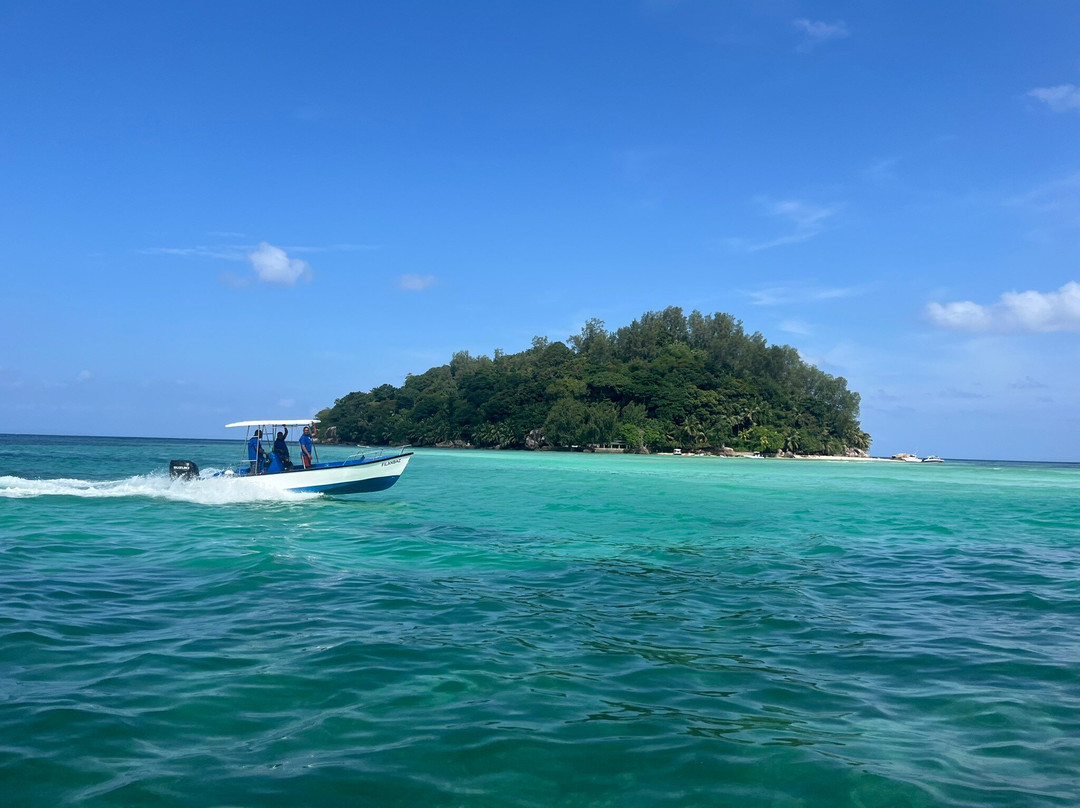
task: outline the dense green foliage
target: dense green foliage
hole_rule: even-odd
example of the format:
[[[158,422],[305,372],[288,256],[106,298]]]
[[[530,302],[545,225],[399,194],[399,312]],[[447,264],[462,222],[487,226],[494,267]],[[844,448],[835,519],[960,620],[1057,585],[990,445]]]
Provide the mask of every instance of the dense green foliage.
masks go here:
[[[766,452],[839,453],[847,447],[867,449],[871,438],[859,428],[859,394],[848,391],[845,379],[833,377],[802,361],[792,346],[770,346],[758,332],[747,336],[738,320],[726,314],[684,316],[680,308],[650,313],[611,334],[599,320],[592,320],[566,344],[539,337],[522,353],[474,357],[463,351],[454,355],[450,363],[407,378],[403,386],[382,385],[366,393],[352,392],[318,415],[325,427],[334,426],[341,442],[429,445],[457,440],[480,446],[524,447],[529,434],[540,428],[545,445],[560,447],[618,442],[651,450],[731,448]]]

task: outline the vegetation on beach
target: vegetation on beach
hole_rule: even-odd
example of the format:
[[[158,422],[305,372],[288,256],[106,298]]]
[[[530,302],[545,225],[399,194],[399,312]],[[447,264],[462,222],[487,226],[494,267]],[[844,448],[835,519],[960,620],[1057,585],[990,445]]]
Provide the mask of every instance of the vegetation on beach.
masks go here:
[[[746,451],[839,454],[848,448],[867,449],[871,439],[859,426],[859,394],[848,390],[845,378],[830,375],[801,360],[794,347],[769,344],[760,333],[746,334],[740,321],[726,313],[684,315],[680,308],[651,312],[611,333],[600,320],[590,319],[579,334],[562,343],[535,336],[529,349],[510,355],[496,349],[493,358],[459,352],[446,364],[408,377],[400,388],[386,383],[367,392],[351,392],[320,413],[324,436],[332,426],[339,442],[430,445],[457,441],[480,447],[529,448],[625,443],[628,448],[664,451],[678,447],[694,450],[729,448]]]

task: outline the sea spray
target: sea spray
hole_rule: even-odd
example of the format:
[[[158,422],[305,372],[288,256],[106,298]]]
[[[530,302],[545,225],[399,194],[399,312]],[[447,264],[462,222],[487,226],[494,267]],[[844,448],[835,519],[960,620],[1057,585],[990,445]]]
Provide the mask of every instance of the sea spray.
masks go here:
[[[140,475],[114,480],[86,480],[66,478],[42,479],[28,479],[11,476],[0,477],[0,497],[18,498],[41,497],[121,498],[146,497],[210,505],[268,502],[300,502],[320,495],[309,493],[259,490],[238,479],[225,476],[214,477],[214,469],[206,469],[204,478],[193,480],[170,479],[167,473]]]

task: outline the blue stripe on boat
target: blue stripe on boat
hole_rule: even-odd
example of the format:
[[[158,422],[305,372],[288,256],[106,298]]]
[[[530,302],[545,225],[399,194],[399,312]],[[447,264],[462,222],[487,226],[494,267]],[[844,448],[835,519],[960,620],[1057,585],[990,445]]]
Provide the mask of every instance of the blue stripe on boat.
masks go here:
[[[334,484],[304,487],[290,488],[289,491],[310,493],[345,494],[374,492],[388,489],[396,483],[401,475],[380,477],[366,480],[346,482]]]

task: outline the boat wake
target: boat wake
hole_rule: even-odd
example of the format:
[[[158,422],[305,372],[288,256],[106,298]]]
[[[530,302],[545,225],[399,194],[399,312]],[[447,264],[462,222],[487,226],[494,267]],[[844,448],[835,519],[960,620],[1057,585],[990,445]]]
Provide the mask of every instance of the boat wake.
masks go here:
[[[268,502],[297,502],[319,497],[318,493],[309,493],[263,490],[244,484],[241,480],[222,477],[210,477],[192,481],[172,480],[163,473],[104,481],[67,478],[41,479],[28,479],[15,476],[0,476],[0,497],[15,499],[56,496],[76,497],[91,499],[137,497],[145,497],[209,505],[217,505]]]

